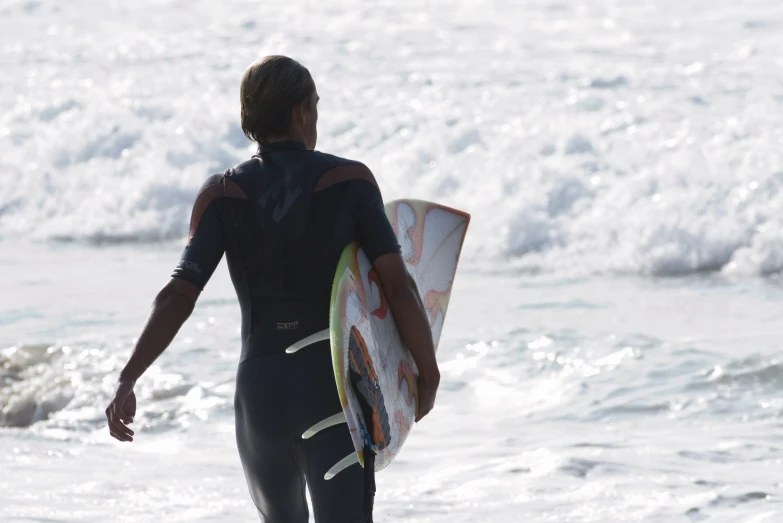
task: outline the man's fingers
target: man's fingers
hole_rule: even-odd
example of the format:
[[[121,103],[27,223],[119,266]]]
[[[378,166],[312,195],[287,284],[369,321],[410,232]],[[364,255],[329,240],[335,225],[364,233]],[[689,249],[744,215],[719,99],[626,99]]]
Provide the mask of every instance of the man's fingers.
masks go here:
[[[114,426],[110,426],[110,435],[120,441],[133,441],[132,435],[124,432],[118,431]]]
[[[112,417],[109,421],[112,429],[119,433],[128,435],[133,437],[134,433],[133,430],[128,427],[115,417]]]
[[[110,431],[121,437],[121,441],[131,441],[134,434],[134,432],[120,421],[115,414],[114,409],[114,403],[107,410],[107,415]]]
[[[132,442],[133,440],[134,439],[127,436],[120,435],[112,431],[110,431],[110,435],[116,439],[120,441],[127,441]]]
[[[129,429],[120,423],[110,421],[109,424],[110,431],[128,440],[133,437],[133,432]]]
[[[125,434],[119,433],[114,429],[110,427],[109,431],[111,436],[116,439],[120,441],[132,441],[131,437]]]

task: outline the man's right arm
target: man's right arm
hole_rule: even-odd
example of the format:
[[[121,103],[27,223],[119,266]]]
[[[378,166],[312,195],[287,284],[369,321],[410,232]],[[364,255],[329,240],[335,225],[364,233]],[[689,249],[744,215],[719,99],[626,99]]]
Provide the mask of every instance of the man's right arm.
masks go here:
[[[436,359],[434,345],[431,330],[421,298],[415,282],[406,269],[401,255],[397,253],[390,253],[378,257],[372,264],[380,278],[385,296],[401,337],[416,363],[419,373],[419,406],[416,419],[417,422],[434,407],[435,396],[440,380],[440,374]]]
[[[385,212],[380,192],[367,167],[364,180],[354,182],[355,219],[358,239],[379,277],[383,291],[403,342],[411,353],[419,372],[419,406],[416,419],[417,422],[433,408],[440,377],[431,330],[421,298],[415,282],[406,269],[400,250],[400,246]]]

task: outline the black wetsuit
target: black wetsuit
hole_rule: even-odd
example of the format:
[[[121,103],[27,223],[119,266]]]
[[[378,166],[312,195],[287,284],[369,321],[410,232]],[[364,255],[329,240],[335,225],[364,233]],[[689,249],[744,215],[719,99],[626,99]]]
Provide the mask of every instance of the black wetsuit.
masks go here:
[[[336,266],[343,247],[357,239],[371,261],[383,254],[399,252],[399,245],[383,209],[381,195],[369,170],[360,163],[309,150],[300,142],[278,142],[261,147],[260,154],[220,175],[210,177],[200,191],[193,209],[189,242],[174,275],[203,288],[224,254],[242,311],[242,350],[237,374],[235,404],[237,444],[251,495],[263,520],[272,523],[306,523],[309,518],[304,489],[306,478],[317,523],[347,523],[371,521],[374,478],[359,466],[350,467],[329,481],[323,480],[326,471],[355,450],[345,423],[325,430],[304,441],[301,436],[307,428],[341,411],[327,340],[289,355],[284,350],[292,344],[329,326],[329,305]]]

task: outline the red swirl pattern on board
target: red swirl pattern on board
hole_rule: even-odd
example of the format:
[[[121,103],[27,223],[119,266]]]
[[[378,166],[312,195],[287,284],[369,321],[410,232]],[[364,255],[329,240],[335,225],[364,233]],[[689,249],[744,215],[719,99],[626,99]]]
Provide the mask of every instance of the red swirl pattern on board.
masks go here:
[[[403,433],[407,433],[410,432],[410,424],[401,410],[397,410],[394,415],[394,420],[398,427],[398,430]]]
[[[388,311],[388,307],[386,299],[378,276],[374,268],[368,272],[368,281],[371,283],[375,283],[378,289],[379,294],[380,298],[380,306],[376,309],[370,313],[380,319],[384,319],[387,315]]]
[[[398,367],[398,388],[401,389],[403,381],[407,383],[408,396],[405,399],[410,407],[416,404],[416,400],[417,388],[415,372],[411,364],[405,360],[401,360]]]

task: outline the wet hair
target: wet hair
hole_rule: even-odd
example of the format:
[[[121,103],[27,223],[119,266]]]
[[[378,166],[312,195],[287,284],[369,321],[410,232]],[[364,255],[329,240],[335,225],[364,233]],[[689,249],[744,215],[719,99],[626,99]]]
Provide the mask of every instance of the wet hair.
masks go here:
[[[241,126],[244,133],[249,139],[263,144],[267,137],[286,133],[292,121],[292,109],[298,104],[307,100],[316,89],[309,70],[293,59],[278,55],[270,55],[257,61],[248,67],[242,78],[240,91],[241,113]]]

